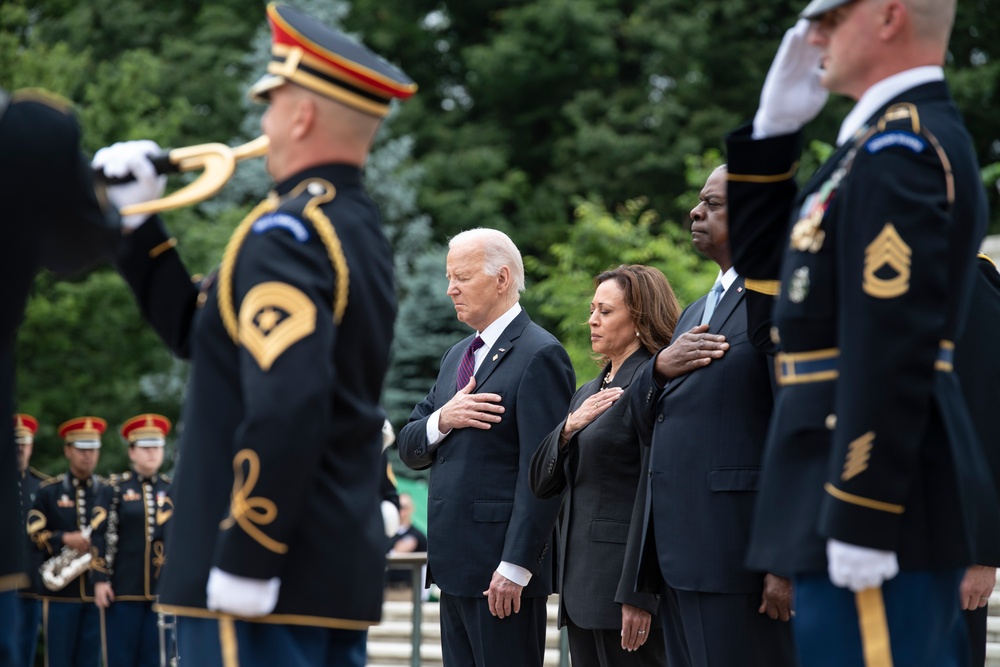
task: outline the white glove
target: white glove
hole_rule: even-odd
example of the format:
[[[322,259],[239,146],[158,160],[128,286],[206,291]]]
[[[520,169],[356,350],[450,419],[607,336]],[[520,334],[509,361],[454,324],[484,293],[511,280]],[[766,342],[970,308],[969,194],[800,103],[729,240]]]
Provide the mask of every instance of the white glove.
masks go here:
[[[384,499],[381,503],[381,510],[386,537],[393,537],[398,531],[400,524],[400,518],[399,509],[390,501]]]
[[[154,141],[142,140],[141,141],[119,142],[98,151],[92,161],[92,168],[102,171],[109,178],[121,178],[131,173],[136,180],[127,183],[107,186],[107,198],[119,210],[127,206],[157,199],[162,196],[166,185],[166,176],[157,175],[155,168],[147,156],[161,152],[160,147]],[[124,230],[131,231],[143,224],[150,214],[134,214],[121,217]]]
[[[207,596],[207,606],[209,610],[224,612],[245,617],[256,617],[266,615],[273,611],[276,605],[280,588],[280,578],[274,578],[267,580],[249,578],[231,574],[212,566],[206,588]]]
[[[396,437],[392,426],[388,419],[385,419],[382,429],[383,446],[383,450],[391,446],[395,441]]]
[[[872,549],[841,542],[834,539],[827,539],[828,572],[831,582],[838,587],[845,587],[854,592],[881,586],[883,582],[893,578],[900,570],[895,552]]]
[[[802,18],[786,32],[766,77],[761,93],[760,103],[753,122],[753,138],[759,139],[796,132],[819,114],[826,102],[829,93],[821,84],[821,49],[806,42],[810,22]]]

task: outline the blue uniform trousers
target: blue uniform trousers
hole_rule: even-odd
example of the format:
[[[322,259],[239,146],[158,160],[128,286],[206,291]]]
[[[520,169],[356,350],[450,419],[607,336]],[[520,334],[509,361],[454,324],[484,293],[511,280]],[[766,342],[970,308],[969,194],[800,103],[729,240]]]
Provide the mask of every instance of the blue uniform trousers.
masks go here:
[[[19,646],[19,662],[15,662],[16,665],[21,665],[25,667],[32,667],[34,664],[42,616],[41,603],[38,599],[18,598],[18,604],[20,613],[17,628],[17,639]]]
[[[958,590],[964,569],[902,572],[881,587],[857,593],[832,585],[826,573],[795,577],[794,588],[796,616],[792,625],[802,667],[967,667],[969,663],[969,642],[959,605]]]
[[[104,645],[106,649],[106,667],[159,667],[159,637],[157,625],[157,615],[152,609],[152,602],[132,601],[123,601],[114,603],[104,611]]]
[[[20,609],[19,601],[14,590],[0,592],[0,665],[12,665],[16,667],[24,667],[20,661],[19,646],[17,631],[19,625]]]
[[[101,660],[100,631],[100,614],[93,602],[57,602],[46,599],[43,603],[43,618],[46,658],[48,667],[98,667]]]
[[[367,631],[319,628],[304,626],[246,622],[227,619],[209,619],[177,617],[177,635],[181,664],[185,667],[273,667],[278,664],[284,667],[313,667],[317,665],[328,665],[340,667],[365,667]]]

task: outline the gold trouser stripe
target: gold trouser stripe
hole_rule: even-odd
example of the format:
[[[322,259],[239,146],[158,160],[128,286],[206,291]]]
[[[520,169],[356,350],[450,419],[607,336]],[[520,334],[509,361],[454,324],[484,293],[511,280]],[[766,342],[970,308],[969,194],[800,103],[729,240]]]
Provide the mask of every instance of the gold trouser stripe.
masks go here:
[[[177,246],[177,242],[176,238],[171,238],[159,244],[150,250],[148,254],[150,258],[155,258],[167,251]]]
[[[49,600],[42,600],[44,643],[45,654],[44,661],[45,667],[49,667],[49,639],[50,637],[48,625],[49,609]]]
[[[782,174],[770,175],[757,175],[728,173],[727,180],[735,182],[762,183],[775,183],[792,179],[800,165],[797,161],[791,166],[790,170]]]
[[[866,498],[845,492],[837,488],[830,483],[826,483],[824,488],[830,495],[839,500],[853,504],[880,511],[897,514],[902,514],[905,510],[904,506]]]
[[[760,280],[745,278],[744,285],[748,290],[772,296],[776,296],[780,293],[781,281],[777,280]]]
[[[223,667],[239,667],[238,648],[237,640],[235,630],[235,621],[231,618],[220,618],[218,622],[219,624],[219,633]]]
[[[869,588],[856,593],[856,603],[864,662],[865,667],[893,667],[889,632],[883,596],[881,588]]]
[[[101,647],[104,665],[108,665],[107,633],[106,630],[105,608],[99,608],[100,620],[100,625]]]

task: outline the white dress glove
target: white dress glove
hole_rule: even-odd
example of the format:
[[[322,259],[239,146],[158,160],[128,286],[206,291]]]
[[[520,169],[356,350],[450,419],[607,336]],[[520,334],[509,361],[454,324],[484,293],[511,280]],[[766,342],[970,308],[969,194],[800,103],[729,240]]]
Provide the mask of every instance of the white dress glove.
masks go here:
[[[383,500],[381,503],[381,510],[386,537],[393,537],[397,532],[400,526],[400,516],[399,511],[391,501]]]
[[[821,49],[807,42],[809,20],[801,19],[786,32],[766,77],[761,93],[760,103],[753,122],[753,138],[759,139],[796,132],[819,114],[827,100],[828,92],[821,84]]]
[[[827,542],[828,571],[831,582],[838,587],[845,587],[855,592],[880,586],[883,582],[893,578],[900,570],[895,552],[872,549],[841,542],[831,538]]]
[[[280,588],[280,578],[274,578],[267,580],[249,578],[231,574],[212,566],[206,588],[207,596],[207,606],[209,610],[218,611],[245,617],[256,617],[266,615],[272,612],[276,605]]]
[[[166,176],[157,175],[155,168],[147,156],[161,152],[160,148],[154,141],[142,140],[141,141],[119,142],[98,151],[92,161],[92,168],[102,171],[107,177],[114,178],[124,177],[131,173],[135,180],[127,183],[107,186],[107,198],[119,210],[127,206],[157,199],[162,196],[166,183]],[[134,214],[121,217],[124,230],[131,231],[138,227],[148,218],[150,214]]]

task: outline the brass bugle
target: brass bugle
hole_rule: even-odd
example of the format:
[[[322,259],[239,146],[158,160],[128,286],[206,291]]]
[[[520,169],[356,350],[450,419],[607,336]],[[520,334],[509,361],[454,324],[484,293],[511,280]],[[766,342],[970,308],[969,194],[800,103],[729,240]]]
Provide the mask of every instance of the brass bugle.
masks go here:
[[[125,206],[120,211],[121,215],[152,214],[196,204],[216,195],[232,177],[237,162],[247,159],[266,155],[269,147],[269,137],[262,136],[234,148],[220,143],[209,143],[172,149],[160,155],[150,157],[159,174],[202,170],[202,174],[189,184],[159,199]],[[109,178],[104,180],[113,183]]]

